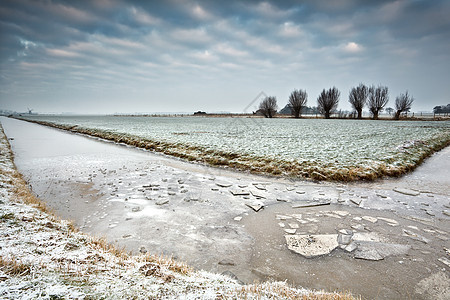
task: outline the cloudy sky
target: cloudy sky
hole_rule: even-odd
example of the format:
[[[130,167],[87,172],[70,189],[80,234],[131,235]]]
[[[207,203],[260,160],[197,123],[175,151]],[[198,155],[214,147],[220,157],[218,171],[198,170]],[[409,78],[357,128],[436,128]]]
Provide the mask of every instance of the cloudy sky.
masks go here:
[[[315,105],[321,89],[336,86],[341,92],[339,108],[349,110],[348,95],[350,88],[361,83],[389,86],[390,98],[389,106],[393,107],[396,95],[407,90],[416,98],[412,111],[430,111],[434,106],[450,103],[450,0],[438,0],[359,1],[353,0],[317,1],[132,1],[110,0],[75,1],[48,1],[2,0],[0,4],[0,108],[24,112],[29,107],[38,112],[106,113],[219,111],[242,112],[260,92],[277,97],[279,108],[284,107],[293,89],[307,89],[309,106]],[[246,110],[255,110],[256,102]]]

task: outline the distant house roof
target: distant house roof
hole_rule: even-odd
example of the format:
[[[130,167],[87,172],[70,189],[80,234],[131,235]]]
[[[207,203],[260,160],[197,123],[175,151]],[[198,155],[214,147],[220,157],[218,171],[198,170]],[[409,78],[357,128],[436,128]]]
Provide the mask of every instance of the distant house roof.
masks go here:
[[[198,111],[193,113],[195,114],[193,115],[206,115],[207,113],[203,111]]]

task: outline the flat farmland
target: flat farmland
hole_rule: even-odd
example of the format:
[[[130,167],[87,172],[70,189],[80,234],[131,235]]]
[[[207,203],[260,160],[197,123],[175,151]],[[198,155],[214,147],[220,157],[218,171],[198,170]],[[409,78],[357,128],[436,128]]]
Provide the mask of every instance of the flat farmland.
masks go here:
[[[450,143],[450,121],[411,121],[315,119],[286,119],[182,117],[73,116],[35,116],[25,116],[25,119],[51,126],[163,153],[192,161],[202,162],[210,165],[228,167],[257,173],[323,180],[351,181],[356,180],[370,180],[386,176],[399,176],[412,170],[427,157],[446,146]]]

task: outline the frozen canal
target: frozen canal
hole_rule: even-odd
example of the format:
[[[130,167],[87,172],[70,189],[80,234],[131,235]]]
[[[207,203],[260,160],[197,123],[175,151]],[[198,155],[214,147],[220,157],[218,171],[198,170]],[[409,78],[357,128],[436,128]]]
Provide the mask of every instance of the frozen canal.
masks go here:
[[[230,272],[244,282],[269,279],[286,280],[294,285],[315,289],[350,291],[370,299],[378,298],[401,299],[432,299],[449,294],[450,236],[450,149],[447,148],[430,158],[414,172],[402,178],[368,183],[339,184],[335,183],[318,183],[252,175],[188,163],[161,155],[65,132],[13,119],[0,118],[13,149],[17,167],[31,185],[34,192],[62,217],[73,220],[82,231],[99,236],[103,236],[137,254],[146,251],[171,255],[197,268],[221,273]],[[288,249],[291,236],[302,236],[311,235],[310,241],[325,235],[335,237],[336,247],[331,253],[309,259]]]

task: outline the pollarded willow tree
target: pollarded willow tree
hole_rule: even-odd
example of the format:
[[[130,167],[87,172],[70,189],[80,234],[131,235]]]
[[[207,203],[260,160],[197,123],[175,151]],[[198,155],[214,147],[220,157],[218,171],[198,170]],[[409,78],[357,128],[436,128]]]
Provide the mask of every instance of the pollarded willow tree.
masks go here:
[[[354,87],[350,90],[349,97],[349,101],[353,108],[356,110],[358,119],[362,119],[362,111],[367,101],[368,94],[368,90],[369,90],[367,86],[361,83],[360,83],[358,87]]]
[[[396,97],[395,105],[396,109],[396,112],[394,118],[399,121],[400,115],[402,112],[406,112],[410,110],[413,102],[414,102],[414,98],[408,94],[408,92],[407,90],[405,94],[400,94],[400,95]]]
[[[278,107],[276,97],[270,96],[265,98],[264,98],[261,102],[259,106],[259,111],[267,118],[272,118],[276,114]]]
[[[374,120],[378,119],[379,114],[384,108],[387,104],[389,100],[388,89],[388,87],[379,85],[381,86],[376,87],[372,85],[368,90],[368,99],[367,104]]]
[[[307,100],[307,94],[305,90],[294,90],[290,95],[288,104],[291,109],[291,111],[292,115],[296,118],[300,118],[301,114],[302,108],[306,106]]]
[[[318,104],[317,108],[318,108],[319,112],[327,119],[329,119],[331,115],[332,111],[336,110],[339,101],[340,95],[340,91],[335,87],[333,87],[326,91],[325,89],[322,91],[317,100]]]

